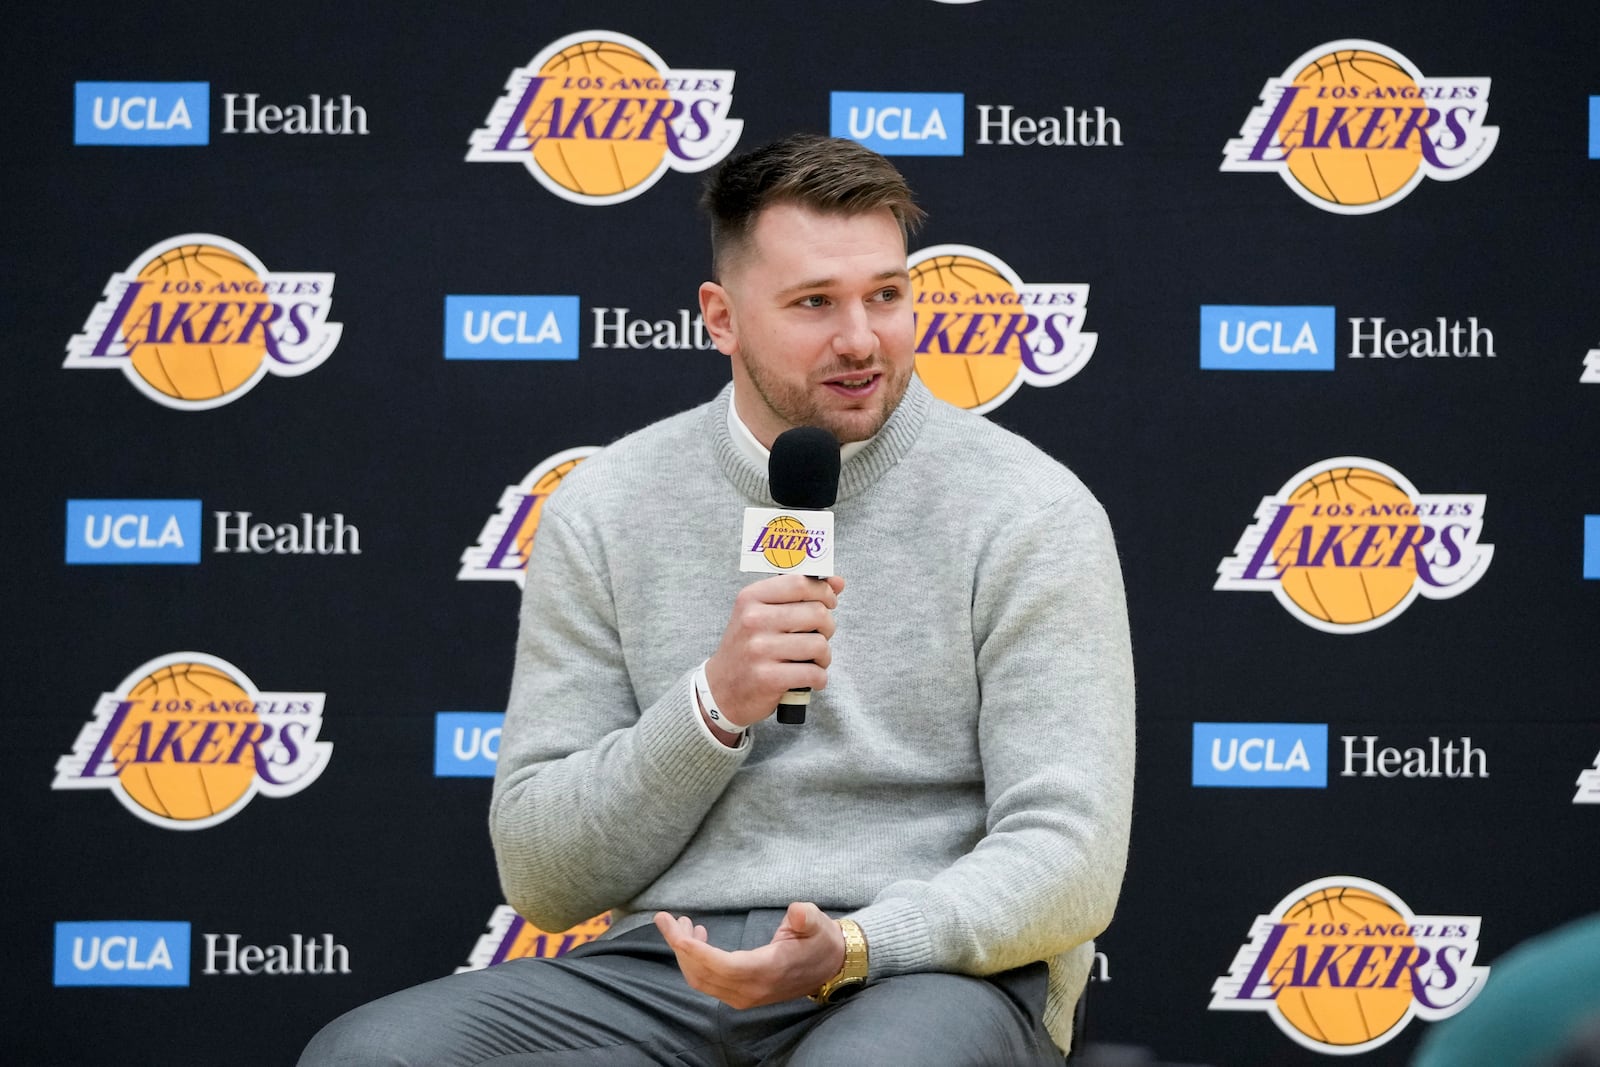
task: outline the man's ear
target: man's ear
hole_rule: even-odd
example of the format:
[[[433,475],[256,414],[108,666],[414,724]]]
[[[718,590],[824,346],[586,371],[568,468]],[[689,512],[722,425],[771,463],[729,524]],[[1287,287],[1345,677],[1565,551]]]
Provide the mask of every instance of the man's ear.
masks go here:
[[[717,283],[708,281],[701,284],[698,293],[702,319],[707,332],[720,352],[731,357],[738,352],[737,332],[730,295],[725,288]]]

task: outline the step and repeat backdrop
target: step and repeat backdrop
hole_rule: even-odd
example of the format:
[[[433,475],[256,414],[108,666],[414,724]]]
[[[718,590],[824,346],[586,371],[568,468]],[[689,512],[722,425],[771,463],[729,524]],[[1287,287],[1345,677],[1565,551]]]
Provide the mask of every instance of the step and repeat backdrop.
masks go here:
[[[705,172],[730,154],[799,129],[855,138],[895,158],[931,216],[911,245],[919,373],[937,395],[1021,433],[1078,472],[1109,509],[1123,558],[1140,686],[1138,796],[1125,894],[1096,957],[1088,1037],[1212,1066],[1405,1061],[1428,1029],[1472,1008],[1513,945],[1600,908],[1600,476],[1600,9],[1469,11],[1440,1],[1303,7],[915,0],[823,4],[479,3],[413,10],[286,1],[252,7],[87,3],[8,14],[5,185],[8,484],[4,717],[6,1062],[22,1064],[284,1064],[334,1014],[402,986],[527,954],[556,954],[605,930],[604,915],[572,931],[533,930],[500,897],[485,825],[524,564],[545,497],[598,446],[712,395],[729,376],[697,314],[709,247],[695,203]]]

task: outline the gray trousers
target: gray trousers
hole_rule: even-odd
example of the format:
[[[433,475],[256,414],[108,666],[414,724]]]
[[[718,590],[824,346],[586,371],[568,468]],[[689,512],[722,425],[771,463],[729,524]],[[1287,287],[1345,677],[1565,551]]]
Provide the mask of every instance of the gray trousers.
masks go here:
[[[316,1035],[299,1060],[301,1067],[558,1067],[629,1067],[636,1064],[799,1067],[963,1067],[967,1065],[1062,1065],[1064,1061],[1041,1023],[1048,977],[1046,964],[1037,963],[985,978],[937,973],[898,975],[874,983],[839,1003],[822,1008],[804,998],[741,1012],[687,986],[670,949],[652,923],[583,945],[556,959],[522,959],[433,981],[378,1000],[339,1017]],[[785,911],[775,909],[695,918],[707,928],[710,943],[725,949],[756,948],[769,942]]]

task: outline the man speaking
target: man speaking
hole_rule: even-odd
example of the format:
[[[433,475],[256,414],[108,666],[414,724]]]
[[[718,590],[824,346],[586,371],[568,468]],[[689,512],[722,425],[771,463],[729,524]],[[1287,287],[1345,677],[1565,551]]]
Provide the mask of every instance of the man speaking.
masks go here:
[[[1104,510],[1072,473],[1016,435],[935,399],[917,379],[906,237],[921,215],[901,175],[884,158],[851,141],[798,135],[725,162],[707,185],[715,279],[699,289],[705,329],[732,364],[732,384],[711,402],[638,431],[583,462],[546,502],[528,566],[515,668],[489,819],[506,899],[537,927],[557,931],[611,908],[618,918],[608,935],[556,959],[523,959],[406,990],[343,1016],[311,1042],[302,1064],[1060,1064],[1097,935],[1109,923],[1124,871],[1133,791],[1133,678],[1124,593]],[[737,568],[742,510],[771,504],[766,460],[777,434],[799,425],[826,428],[843,444],[834,529],[839,577],[749,576]],[[780,725],[771,716],[787,690],[814,690],[804,725]]]

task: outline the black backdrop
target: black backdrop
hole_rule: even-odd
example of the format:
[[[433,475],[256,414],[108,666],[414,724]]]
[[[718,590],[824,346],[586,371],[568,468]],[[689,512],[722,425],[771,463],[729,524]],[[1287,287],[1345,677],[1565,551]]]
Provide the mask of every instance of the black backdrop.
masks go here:
[[[465,966],[500,901],[485,829],[488,779],[435,774],[437,713],[500,709],[509,677],[518,587],[456,576],[503,492],[549,455],[609,439],[708,397],[728,375],[714,350],[593,348],[593,308],[674,320],[708,269],[696,175],[671,171],[638,197],[599,207],[555,197],[520,166],[463,161],[512,70],[564,35],[598,28],[636,39],[677,69],[730,70],[742,148],[796,129],[828,131],[830,91],[962,93],[966,130],[960,155],[896,157],[931,215],[912,248],[963,243],[988,252],[1030,283],[1086,283],[1094,356],[1069,382],[1019,391],[988,415],[1066,461],[1107,505],[1124,559],[1139,681],[1140,750],[1132,858],[1091,1009],[1092,1036],[1215,1065],[1316,1062],[1263,1017],[1206,1008],[1253,923],[1299,885],[1338,875],[1379,882],[1418,914],[1482,917],[1477,963],[1595,906],[1594,851],[1600,808],[1573,803],[1574,783],[1599,750],[1594,583],[1583,581],[1584,515],[1600,512],[1592,458],[1600,385],[1580,383],[1585,353],[1600,344],[1600,159],[1591,158],[1590,98],[1600,93],[1600,17],[1593,8],[1477,12],[1441,2],[1285,7],[902,1],[822,5],[481,3],[423,12],[287,2],[256,6],[79,4],[6,16],[5,299],[12,411],[3,428],[14,506],[6,528],[4,720],[7,1060],[19,1063],[286,1063],[322,1022],[355,1003]],[[1457,599],[1421,600],[1366,633],[1319,632],[1266,597],[1212,588],[1259,505],[1300,469],[1339,456],[1369,457],[1402,472],[1424,494],[1482,494],[1489,570]],[[221,658],[269,693],[324,693],[325,772],[293,796],[258,796],[218,825],[182,833],[138,818],[98,790],[51,789],[56,770],[107,693],[139,666],[187,650]],[[151,401],[119,373],[80,373],[62,361],[109,281],[163,241],[190,233],[228,237],[276,272],[330,272],[338,347],[308,375],[275,377],[209,411],[182,411]],[[1425,180],[1399,203],[1364,215],[1318,210],[1273,175],[1218,170],[1268,79],[1323,42],[1376,41],[1433,77],[1491,78],[1486,121],[1500,137],[1483,166],[1458,181]],[[1334,306],[1337,341],[1331,374],[1202,370],[1197,328],[1201,305]],[[1328,724],[1327,789],[1194,788],[1190,771],[1194,722]],[[455,294],[575,295],[580,303],[577,360],[445,361],[444,297]],[[67,501],[201,500],[199,564],[82,566],[63,562]],[[193,936],[186,988],[57,987],[58,923],[186,923]],[[74,144],[75,82],[206,82],[209,143],[177,147]],[[1467,736],[1486,755],[1487,778],[1343,778],[1341,736],[1370,734],[1399,749]],[[1429,328],[1439,316],[1493,330],[1494,358],[1348,359],[1351,316]],[[340,515],[359,530],[359,555],[215,552],[216,511],[276,524]],[[265,946],[328,935],[348,954],[348,974],[204,975],[207,932]],[[282,105],[349,96],[366,118],[367,134],[224,134],[224,93]],[[1121,146],[979,145],[980,104],[1034,117],[1099,107],[1118,121]],[[1401,1063],[1429,1024],[1416,1021],[1366,1059]]]

